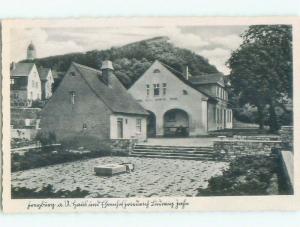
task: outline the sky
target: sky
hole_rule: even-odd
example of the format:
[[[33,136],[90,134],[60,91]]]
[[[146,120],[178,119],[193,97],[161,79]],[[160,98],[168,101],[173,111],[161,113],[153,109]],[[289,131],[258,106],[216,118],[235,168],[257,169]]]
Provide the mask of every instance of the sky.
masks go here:
[[[38,58],[69,53],[80,52],[84,52],[95,49],[100,50],[121,46],[129,43],[159,36],[165,36],[169,37],[171,43],[178,47],[186,48],[208,59],[209,63],[215,65],[217,69],[225,74],[229,74],[229,70],[225,64],[230,56],[232,51],[239,47],[242,41],[240,35],[248,26],[188,26],[180,27],[176,26],[172,27],[154,26],[149,26],[145,27],[112,27],[90,28],[32,28],[12,29],[10,42],[11,46],[11,60],[16,62],[26,58],[26,48],[32,40],[36,48]]]

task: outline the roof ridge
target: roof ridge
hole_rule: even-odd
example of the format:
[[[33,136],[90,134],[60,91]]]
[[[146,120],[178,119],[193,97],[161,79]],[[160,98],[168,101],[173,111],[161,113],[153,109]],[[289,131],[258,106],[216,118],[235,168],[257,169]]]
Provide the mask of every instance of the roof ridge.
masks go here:
[[[184,74],[183,73],[168,65],[164,63],[157,60],[159,62],[166,67],[171,69],[175,71],[180,74],[180,75],[184,77]]]
[[[182,73],[180,73],[181,76],[180,77],[174,74],[176,73],[173,72],[169,70],[175,70],[173,71],[179,72],[175,69],[174,69],[171,67],[157,60],[157,61],[165,67],[176,77],[183,82],[192,88],[203,94],[209,98],[213,99],[215,98],[200,89],[195,87],[194,86],[192,82],[186,79]],[[193,77],[192,75],[191,77]]]
[[[77,67],[84,66],[81,68],[86,68],[87,69],[91,67],[86,66],[87,67],[83,67],[85,66],[83,65],[73,62],[73,63],[75,66],[77,70],[81,76],[88,86],[93,92],[105,105],[110,111],[114,112],[110,106],[106,103],[102,97],[98,95],[98,94],[90,84],[85,77]],[[100,81],[99,81],[100,83],[102,82]],[[96,71],[98,70],[93,70]]]
[[[211,75],[218,75],[225,76],[223,73],[219,72],[215,73],[211,73],[203,74],[194,75],[194,77],[208,76]]]
[[[73,61],[72,64],[75,64],[75,66],[78,65],[76,66],[81,67],[89,70],[94,71],[101,73],[102,73],[101,70],[98,70],[94,68],[84,65],[77,63]]]

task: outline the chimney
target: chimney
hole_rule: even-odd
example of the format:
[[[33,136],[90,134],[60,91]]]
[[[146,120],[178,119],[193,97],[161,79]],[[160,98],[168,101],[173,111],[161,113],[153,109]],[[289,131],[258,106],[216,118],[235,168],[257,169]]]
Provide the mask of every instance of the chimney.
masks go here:
[[[10,70],[14,70],[16,67],[16,63],[14,62],[12,62],[10,66]]]
[[[113,75],[113,69],[114,71],[113,67],[112,62],[108,60],[106,60],[102,62],[101,71],[102,71],[102,75],[101,77],[103,82],[107,85],[109,85],[110,81],[110,77],[112,73]]]
[[[184,71],[184,76],[186,80],[189,80],[189,69],[187,64]]]

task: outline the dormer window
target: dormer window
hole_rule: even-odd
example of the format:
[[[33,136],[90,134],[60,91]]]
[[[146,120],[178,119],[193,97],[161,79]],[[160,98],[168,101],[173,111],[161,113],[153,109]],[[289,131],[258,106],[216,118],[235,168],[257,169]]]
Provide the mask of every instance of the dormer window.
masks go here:
[[[160,73],[160,70],[158,69],[156,69],[152,72],[155,73]]]

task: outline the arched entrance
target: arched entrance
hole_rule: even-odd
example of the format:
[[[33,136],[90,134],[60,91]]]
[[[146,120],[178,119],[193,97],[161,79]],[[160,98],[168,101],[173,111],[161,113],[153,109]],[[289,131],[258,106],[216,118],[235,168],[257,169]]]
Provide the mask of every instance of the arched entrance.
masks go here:
[[[163,118],[164,122],[164,136],[173,137],[187,137],[189,134],[189,119],[188,115],[184,110],[178,109],[172,109],[170,110],[169,110],[165,113]]]
[[[147,137],[155,137],[156,135],[156,117],[154,113],[148,110],[149,116],[148,114],[147,123]]]

